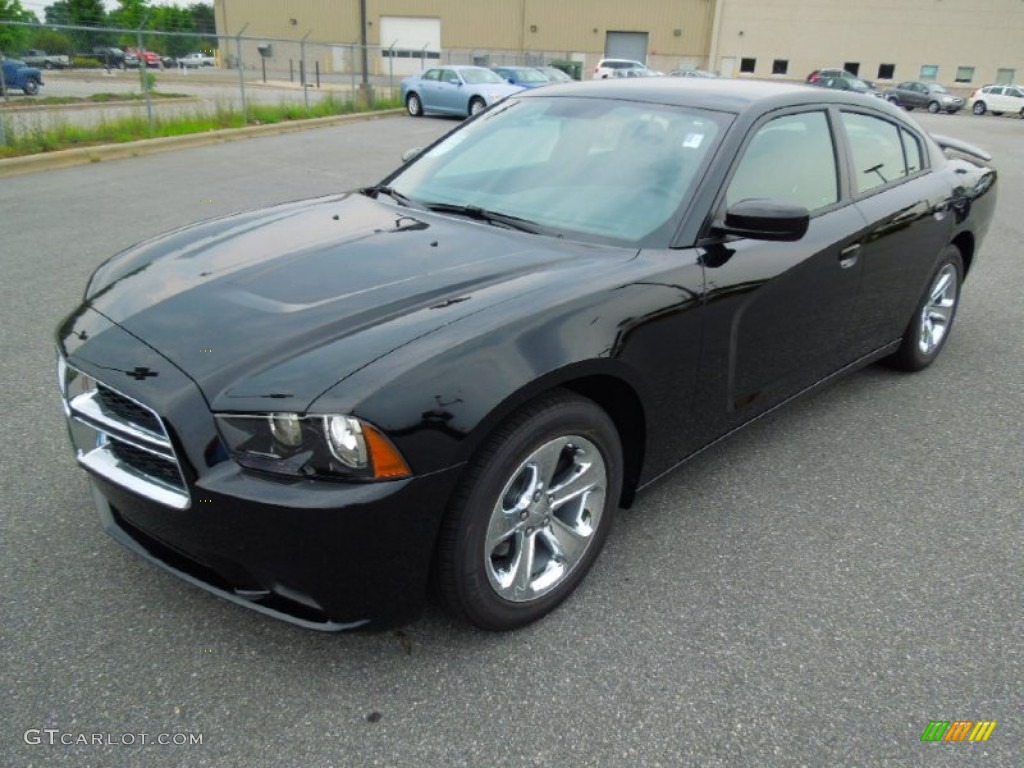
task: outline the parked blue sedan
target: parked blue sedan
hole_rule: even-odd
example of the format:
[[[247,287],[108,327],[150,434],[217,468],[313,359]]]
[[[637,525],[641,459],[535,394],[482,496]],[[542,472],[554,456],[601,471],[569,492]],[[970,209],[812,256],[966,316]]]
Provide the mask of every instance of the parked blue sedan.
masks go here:
[[[550,78],[538,69],[530,67],[503,66],[501,67],[492,67],[492,70],[511,84],[520,86],[524,88],[529,89],[548,85],[552,82]]]
[[[19,60],[0,57],[0,64],[3,76],[0,87],[0,95],[13,89],[20,89],[27,95],[36,95],[43,84],[41,71],[37,68],[28,66],[23,62]]]
[[[506,97],[524,89],[512,85],[489,69],[473,66],[447,66],[429,69],[421,75],[404,79],[401,84],[401,95],[409,114],[413,116],[420,116],[428,112],[466,116],[475,114]]]

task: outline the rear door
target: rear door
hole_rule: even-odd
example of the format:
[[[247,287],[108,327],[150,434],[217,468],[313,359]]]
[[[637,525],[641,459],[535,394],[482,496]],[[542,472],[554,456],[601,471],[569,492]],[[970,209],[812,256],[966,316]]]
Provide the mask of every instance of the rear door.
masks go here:
[[[952,225],[950,209],[951,188],[943,178],[928,167],[927,152],[920,136],[902,123],[875,112],[843,108],[840,121],[847,141],[854,199],[868,226],[861,253],[863,264],[862,283],[846,341],[855,354],[865,354],[901,337],[930,274],[932,265],[949,238]]]

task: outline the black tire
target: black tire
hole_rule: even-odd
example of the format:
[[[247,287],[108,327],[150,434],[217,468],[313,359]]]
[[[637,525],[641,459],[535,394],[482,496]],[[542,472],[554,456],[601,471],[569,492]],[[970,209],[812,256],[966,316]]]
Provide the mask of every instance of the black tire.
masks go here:
[[[407,96],[406,103],[406,107],[409,115],[415,117],[419,117],[423,115],[422,103],[419,96],[415,93],[411,93]]]
[[[468,115],[473,116],[484,110],[486,105],[483,99],[479,97],[474,97],[469,101],[468,108]]]
[[[496,429],[471,463],[442,525],[438,542],[436,580],[441,599],[452,613],[485,630],[507,630],[523,626],[544,616],[568,597],[588,572],[606,540],[621,493],[623,456],[617,430],[609,417],[594,402],[565,391],[554,391],[517,410]],[[566,494],[558,504],[559,488]]]
[[[984,115],[987,109],[985,103],[982,101],[976,101],[972,108],[973,115]]]
[[[941,110],[940,104],[935,101],[930,101],[927,108],[929,113],[936,114]]]
[[[26,95],[33,96],[38,94],[40,86],[39,81],[33,78],[30,78],[26,80],[23,90]]]
[[[931,365],[941,352],[949,336],[956,316],[964,274],[962,256],[957,247],[950,245],[944,250],[928,281],[926,289],[918,303],[906,330],[900,347],[888,360],[892,367],[909,372],[919,371]]]

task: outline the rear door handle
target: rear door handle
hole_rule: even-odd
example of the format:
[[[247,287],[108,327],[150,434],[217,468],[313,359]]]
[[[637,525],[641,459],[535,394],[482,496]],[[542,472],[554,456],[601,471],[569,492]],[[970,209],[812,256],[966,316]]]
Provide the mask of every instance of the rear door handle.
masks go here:
[[[853,244],[842,249],[839,254],[839,263],[842,269],[846,269],[855,265],[859,257],[859,252],[861,248],[861,244]]]

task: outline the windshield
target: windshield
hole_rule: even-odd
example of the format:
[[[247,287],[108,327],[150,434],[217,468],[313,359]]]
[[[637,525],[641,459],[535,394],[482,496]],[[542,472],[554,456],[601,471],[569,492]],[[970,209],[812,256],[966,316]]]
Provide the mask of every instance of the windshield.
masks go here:
[[[559,234],[637,245],[674,221],[678,211],[687,202],[729,118],[718,114],[656,104],[587,98],[512,98],[444,139],[389,181],[389,186],[418,206],[470,206],[522,219]]]
[[[497,74],[489,70],[481,68],[467,68],[458,70],[464,81],[469,84],[504,83],[505,81]]]

